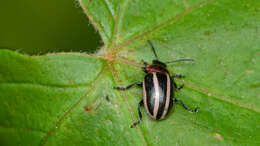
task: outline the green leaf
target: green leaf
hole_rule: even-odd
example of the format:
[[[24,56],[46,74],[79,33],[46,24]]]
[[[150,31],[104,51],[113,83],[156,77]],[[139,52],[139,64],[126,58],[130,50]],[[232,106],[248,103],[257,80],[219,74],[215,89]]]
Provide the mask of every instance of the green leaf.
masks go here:
[[[251,145],[260,145],[260,139],[260,78],[260,30],[260,0],[230,0],[200,1],[188,0],[144,1],[137,1],[81,0],[80,4],[94,25],[99,31],[105,45],[101,51],[95,54],[89,55],[82,53],[61,53],[30,57],[6,50],[0,50],[0,98],[1,102],[0,111],[0,145]],[[138,81],[142,81],[145,74],[141,70],[141,59],[150,62],[155,58],[146,40],[154,42],[160,61],[169,61],[181,58],[195,58],[195,63],[186,62],[173,64],[169,64],[168,68],[171,74],[182,74],[186,77],[182,80],[177,80],[178,85],[185,83],[184,89],[175,94],[187,105],[193,108],[199,105],[200,109],[196,114],[188,113],[178,102],[165,120],[157,121],[151,119],[142,107],[143,122],[131,130],[130,125],[138,119],[137,106],[142,97],[142,90],[136,86],[124,92],[114,91],[113,86],[125,86]]]

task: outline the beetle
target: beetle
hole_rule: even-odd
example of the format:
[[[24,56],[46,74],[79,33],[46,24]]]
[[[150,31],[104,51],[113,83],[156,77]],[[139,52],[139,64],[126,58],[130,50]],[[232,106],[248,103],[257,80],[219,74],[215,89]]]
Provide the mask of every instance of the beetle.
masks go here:
[[[163,63],[163,62],[159,61],[159,60],[154,47],[151,41],[150,40],[146,41],[148,42],[151,48],[156,59],[151,62],[153,63],[149,65],[148,63],[142,60],[144,67],[142,67],[142,69],[146,74],[143,81],[142,82],[138,82],[131,84],[126,87],[114,87],[114,89],[121,90],[126,90],[136,85],[143,88],[143,97],[141,101],[139,102],[138,109],[139,119],[131,125],[131,129],[132,128],[139,124],[142,120],[142,118],[141,107],[144,106],[146,110],[150,117],[156,120],[160,120],[164,119],[171,109],[174,103],[179,102],[181,103],[184,108],[188,111],[192,113],[194,113],[198,112],[198,107],[194,109],[189,109],[181,100],[174,96],[175,91],[177,91],[181,90],[184,86],[183,84],[179,87],[177,87],[177,85],[174,80],[174,78],[182,78],[185,76],[174,74],[172,77],[167,69],[167,64],[175,62],[186,61],[195,61],[192,59],[181,59]]]

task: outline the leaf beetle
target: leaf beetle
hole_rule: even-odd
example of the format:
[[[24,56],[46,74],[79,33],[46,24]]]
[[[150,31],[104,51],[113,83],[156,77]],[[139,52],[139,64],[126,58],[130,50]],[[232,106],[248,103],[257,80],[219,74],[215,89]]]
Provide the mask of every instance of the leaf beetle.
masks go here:
[[[148,63],[142,60],[144,67],[142,67],[142,69],[146,74],[144,78],[143,82],[137,82],[127,86],[128,87],[114,87],[114,89],[121,90],[126,90],[136,85],[143,88],[143,97],[141,101],[139,102],[138,109],[139,119],[131,125],[131,129],[132,128],[139,124],[142,120],[142,114],[140,110],[140,108],[144,105],[146,111],[149,115],[151,117],[156,120],[160,120],[164,119],[171,109],[174,103],[176,102],[180,102],[185,109],[190,112],[195,113],[193,112],[198,112],[198,107],[194,109],[190,109],[180,100],[174,96],[174,92],[182,89],[184,85],[183,84],[179,87],[177,87],[177,85],[174,80],[174,78],[182,78],[185,76],[175,74],[171,77],[169,71],[168,72],[166,63],[167,64],[175,62],[186,61],[195,61],[192,59],[182,59],[166,62],[164,63],[160,61],[159,60],[154,47],[150,40],[148,40],[149,45],[150,45],[154,55],[156,59],[151,62],[153,63],[149,65]]]

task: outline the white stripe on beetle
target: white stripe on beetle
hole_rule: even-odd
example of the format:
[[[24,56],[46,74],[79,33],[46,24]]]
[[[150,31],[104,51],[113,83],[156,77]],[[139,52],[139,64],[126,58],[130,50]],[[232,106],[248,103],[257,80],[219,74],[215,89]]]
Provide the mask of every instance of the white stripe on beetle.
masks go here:
[[[163,114],[160,119],[163,119],[166,115],[169,107],[170,97],[171,99],[170,95],[171,91],[170,92],[171,88],[170,79],[169,74],[165,74],[167,75],[167,83],[166,96],[166,100],[164,109]]]
[[[155,95],[154,96],[155,100],[153,112],[153,117],[155,120],[158,113],[159,107],[159,97],[160,99],[159,92],[160,94],[159,88],[159,84],[158,79],[156,74],[158,73],[154,72],[153,73],[153,82],[155,91]]]
[[[143,100],[145,108],[148,114],[152,117],[153,117],[149,111],[147,103],[147,97],[145,83],[145,78],[143,81]]]

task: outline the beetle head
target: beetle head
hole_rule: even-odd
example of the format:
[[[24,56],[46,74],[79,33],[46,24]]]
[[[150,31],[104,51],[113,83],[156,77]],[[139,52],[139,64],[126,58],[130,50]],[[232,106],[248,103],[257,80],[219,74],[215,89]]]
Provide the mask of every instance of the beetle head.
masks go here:
[[[167,67],[166,64],[157,60],[153,60],[153,63],[149,65],[144,65],[146,66],[142,67],[142,69],[145,73],[156,72],[161,72],[168,73],[168,71],[166,67]]]
[[[153,60],[152,65],[160,66],[161,67],[166,68],[168,66],[166,64],[158,60]]]

